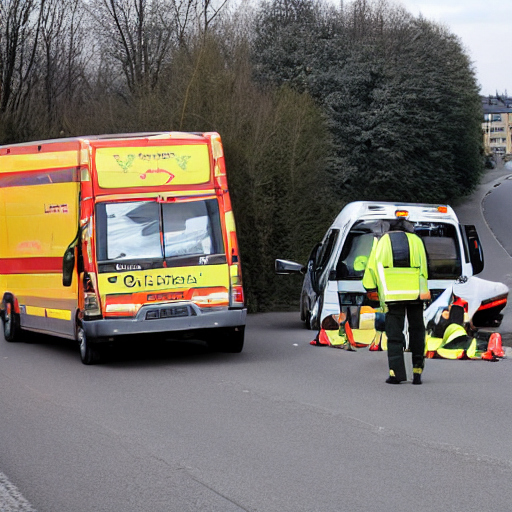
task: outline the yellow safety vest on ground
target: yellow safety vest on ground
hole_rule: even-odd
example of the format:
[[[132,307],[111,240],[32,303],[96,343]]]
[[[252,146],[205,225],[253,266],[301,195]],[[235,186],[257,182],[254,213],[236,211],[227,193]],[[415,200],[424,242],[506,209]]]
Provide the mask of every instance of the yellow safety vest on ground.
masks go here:
[[[465,357],[470,358],[476,358],[477,350],[477,340],[468,336],[465,328],[459,324],[453,323],[446,328],[441,345],[436,350],[438,355],[443,358],[450,359],[460,359]]]
[[[381,303],[400,301],[425,300],[430,297],[427,284],[428,274],[427,259],[424,245],[420,237],[414,234],[401,231],[394,231],[384,235],[375,243],[369,258],[363,278],[363,286],[368,290],[377,289]]]

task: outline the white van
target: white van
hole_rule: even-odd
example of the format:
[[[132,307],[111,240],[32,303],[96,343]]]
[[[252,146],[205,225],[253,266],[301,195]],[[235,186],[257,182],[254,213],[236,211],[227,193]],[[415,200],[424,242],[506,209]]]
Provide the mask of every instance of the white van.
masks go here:
[[[320,243],[315,246],[305,266],[289,260],[275,260],[276,274],[292,274],[301,273],[305,275],[300,300],[300,314],[308,329],[319,329],[322,320],[329,315],[339,314],[341,308],[350,310],[351,326],[357,330],[362,306],[378,307],[378,303],[370,301],[362,284],[363,271],[359,265],[353,266],[357,257],[370,255],[374,237],[387,231],[391,221],[401,217],[413,223],[415,232],[423,239],[428,257],[429,286],[433,302],[449,287],[464,283],[464,288],[471,287],[478,290],[479,301],[470,318],[476,328],[497,328],[502,320],[501,311],[507,304],[508,287],[502,283],[497,283],[471,277],[480,273],[484,266],[483,252],[475,226],[460,224],[451,206],[426,204],[378,202],[352,202],[342,209]]]

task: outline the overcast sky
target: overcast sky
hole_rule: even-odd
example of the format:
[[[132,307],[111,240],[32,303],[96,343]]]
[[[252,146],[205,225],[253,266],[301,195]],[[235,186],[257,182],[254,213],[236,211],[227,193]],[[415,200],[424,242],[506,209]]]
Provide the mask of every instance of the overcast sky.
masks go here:
[[[445,24],[451,32],[459,36],[474,64],[477,78],[481,88],[481,93],[485,95],[498,93],[502,94],[506,91],[512,97],[512,0],[394,0],[396,4],[400,3],[412,14],[416,16],[421,13],[424,17]]]

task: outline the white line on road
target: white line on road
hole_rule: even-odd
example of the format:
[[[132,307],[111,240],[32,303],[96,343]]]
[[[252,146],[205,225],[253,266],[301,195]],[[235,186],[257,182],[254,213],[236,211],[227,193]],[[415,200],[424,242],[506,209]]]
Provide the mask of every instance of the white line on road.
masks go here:
[[[15,487],[1,471],[0,474],[0,510],[3,512],[37,512],[21,494],[19,490]]]

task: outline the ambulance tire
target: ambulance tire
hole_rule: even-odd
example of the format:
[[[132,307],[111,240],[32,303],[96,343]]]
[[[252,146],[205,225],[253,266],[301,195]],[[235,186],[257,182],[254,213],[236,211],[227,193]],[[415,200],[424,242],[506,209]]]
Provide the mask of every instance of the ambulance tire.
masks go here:
[[[19,314],[15,313],[14,302],[12,298],[4,299],[3,319],[4,335],[5,340],[9,342],[15,342],[20,340],[20,323]]]
[[[210,349],[218,352],[229,353],[239,353],[243,350],[244,342],[245,326],[237,326],[239,327],[231,328],[221,329],[213,336],[207,342]]]
[[[77,337],[79,344],[80,355],[82,363],[86,365],[91,365],[99,362],[100,358],[100,353],[97,345],[90,340],[86,335],[85,331],[81,325],[77,326]]]

